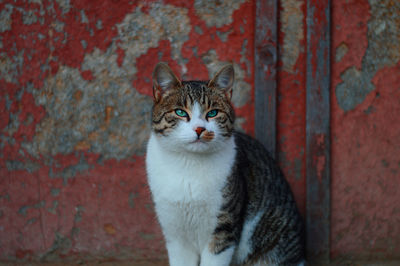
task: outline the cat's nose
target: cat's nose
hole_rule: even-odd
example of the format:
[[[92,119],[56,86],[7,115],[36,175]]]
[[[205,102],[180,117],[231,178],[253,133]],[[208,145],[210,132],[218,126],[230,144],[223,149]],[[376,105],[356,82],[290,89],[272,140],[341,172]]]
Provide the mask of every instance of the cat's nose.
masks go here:
[[[201,133],[206,130],[204,127],[198,127],[195,129],[195,133],[196,132],[198,137],[200,137]]]

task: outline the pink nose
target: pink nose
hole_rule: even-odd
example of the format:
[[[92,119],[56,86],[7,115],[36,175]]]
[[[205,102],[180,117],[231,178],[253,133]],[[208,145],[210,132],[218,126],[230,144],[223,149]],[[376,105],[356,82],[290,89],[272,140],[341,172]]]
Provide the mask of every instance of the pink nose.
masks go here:
[[[204,130],[205,132],[205,128],[203,127],[197,127],[195,130],[198,136],[199,137]]]

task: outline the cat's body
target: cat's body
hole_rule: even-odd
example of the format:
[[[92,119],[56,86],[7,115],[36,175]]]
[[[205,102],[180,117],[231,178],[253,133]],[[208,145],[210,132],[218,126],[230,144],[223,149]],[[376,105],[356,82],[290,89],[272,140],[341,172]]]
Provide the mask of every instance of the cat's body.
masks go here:
[[[303,226],[289,187],[278,168],[261,144],[247,136],[233,131],[234,113],[230,101],[231,89],[233,81],[233,66],[224,67],[211,82],[180,82],[165,64],[159,64],[154,71],[155,95],[155,104],[153,110],[153,128],[148,145],[146,159],[148,179],[156,210],[166,241],[170,265],[194,266],[231,265],[297,265],[303,262]]]

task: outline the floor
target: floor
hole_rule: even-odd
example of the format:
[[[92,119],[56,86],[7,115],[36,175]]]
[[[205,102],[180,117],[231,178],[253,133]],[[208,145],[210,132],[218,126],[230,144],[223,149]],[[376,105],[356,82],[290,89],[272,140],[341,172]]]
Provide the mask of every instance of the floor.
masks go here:
[[[48,263],[38,262],[32,263],[34,262],[30,262],[20,263],[22,262],[14,263],[8,263],[0,262],[0,266],[73,266],[77,265],[88,266],[168,266],[168,261],[102,261],[104,262],[98,261],[91,261],[87,262],[81,261],[76,262],[60,262]],[[369,261],[338,261],[329,263],[329,266],[400,266],[400,261],[382,261],[378,262],[378,261],[373,262]],[[307,266],[313,266],[312,264]]]
[[[94,261],[88,262],[79,261],[75,262],[58,262],[52,263],[34,262],[36,263],[31,262],[21,263],[22,262],[14,263],[4,263],[0,262],[0,266],[73,266],[77,265],[86,266],[168,266],[168,262],[166,261],[108,261],[104,262]]]

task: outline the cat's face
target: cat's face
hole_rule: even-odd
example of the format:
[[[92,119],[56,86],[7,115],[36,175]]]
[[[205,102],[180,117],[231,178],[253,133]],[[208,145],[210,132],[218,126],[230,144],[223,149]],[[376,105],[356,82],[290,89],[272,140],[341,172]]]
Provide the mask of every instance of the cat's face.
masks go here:
[[[221,69],[211,81],[180,81],[166,64],[160,62],[155,68],[153,75],[153,84],[154,102],[152,120],[152,129],[164,147],[174,151],[183,151],[199,153],[205,153],[214,152],[225,146],[226,142],[232,135],[235,116],[230,100],[234,76],[233,67],[229,65]]]

